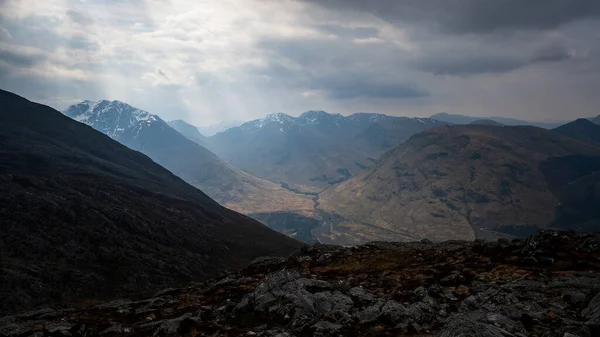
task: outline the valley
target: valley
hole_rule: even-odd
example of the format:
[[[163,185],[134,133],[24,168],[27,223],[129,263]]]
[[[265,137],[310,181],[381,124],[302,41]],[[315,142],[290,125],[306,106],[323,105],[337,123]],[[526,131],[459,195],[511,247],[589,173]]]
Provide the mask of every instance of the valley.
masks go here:
[[[68,108],[67,114],[152,157],[191,184],[205,191],[223,205],[247,215],[278,231],[303,242],[353,245],[374,241],[397,241],[463,239],[467,240],[522,236],[546,227],[589,228],[600,217],[587,205],[597,202],[595,194],[576,194],[583,187],[597,189],[596,160],[600,153],[592,144],[597,144],[598,126],[589,119],[581,119],[549,131],[531,126],[512,126],[499,123],[516,124],[528,122],[504,119],[480,119],[455,115],[440,114],[432,116],[442,119],[396,117],[370,113],[357,113],[347,116],[319,111],[308,111],[297,117],[279,113],[245,123],[208,137],[203,136],[196,127],[181,120],[165,123],[158,117],[119,102],[87,102]],[[466,123],[452,126],[448,121]],[[569,160],[570,156],[581,156],[576,160]]]

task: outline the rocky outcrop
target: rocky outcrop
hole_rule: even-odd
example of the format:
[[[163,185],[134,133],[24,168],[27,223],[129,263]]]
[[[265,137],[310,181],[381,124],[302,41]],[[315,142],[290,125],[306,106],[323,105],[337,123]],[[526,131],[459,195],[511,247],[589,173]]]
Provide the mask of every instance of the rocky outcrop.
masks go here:
[[[242,271],[187,288],[166,290],[144,300],[119,300],[82,309],[60,310],[47,309],[0,318],[0,336],[337,336],[395,336],[402,335],[452,337],[521,337],[528,336],[551,337],[594,337],[600,334],[600,253],[598,249],[599,235],[568,232],[545,231],[527,239],[491,242],[468,242],[454,241],[435,244],[428,242],[402,243],[376,243],[348,248],[320,245],[307,246],[290,258],[259,258]]]

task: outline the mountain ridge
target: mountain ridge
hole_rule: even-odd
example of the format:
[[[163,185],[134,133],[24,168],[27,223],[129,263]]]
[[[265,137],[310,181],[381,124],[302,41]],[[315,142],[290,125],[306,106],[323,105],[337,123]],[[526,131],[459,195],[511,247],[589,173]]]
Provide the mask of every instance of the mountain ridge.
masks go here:
[[[242,171],[217,157],[214,153],[178,132],[157,116],[121,102],[115,103],[107,101],[99,101],[108,103],[92,107],[87,103],[72,105],[64,111],[67,116],[78,119],[104,133],[111,130],[122,130],[118,133],[114,134],[112,138],[133,149],[144,153],[192,185],[197,187],[225,206],[246,214],[250,213],[289,210],[303,213],[312,211],[313,203],[310,197],[291,192],[272,182],[260,179]],[[145,119],[137,121],[131,116],[135,113],[144,115]],[[123,126],[122,120],[128,123]]]
[[[559,133],[571,138],[582,141],[598,145],[600,145],[600,125],[596,124],[592,121],[588,119],[582,118],[554,129],[552,131]]]
[[[488,120],[492,120],[501,124],[512,126],[523,125],[534,126],[546,129],[552,129],[569,122],[567,121],[528,121],[511,118],[493,116],[491,117],[475,117],[457,114],[451,114],[443,112],[430,116],[430,118],[435,119],[453,124],[469,124],[478,120],[486,119]]]
[[[581,226],[595,218],[594,210],[588,206],[600,200],[595,193],[582,194],[567,186],[577,186],[577,190],[592,191],[600,188],[600,183],[595,172],[600,161],[600,147],[589,145],[543,129],[527,126],[454,125],[435,128],[413,135],[410,139],[384,154],[372,168],[320,194],[319,209],[340,217],[337,224],[319,233],[322,242],[363,242],[369,236],[382,239],[386,237],[402,240],[414,240],[425,238],[434,240],[486,238],[491,231],[517,225],[543,228],[560,219],[564,223],[571,219],[572,226],[577,227],[576,216],[581,214]],[[546,183],[547,179],[557,185]]]
[[[256,221],[221,206],[201,191],[188,184],[141,153],[127,148],[109,137],[46,106],[31,102],[17,95],[0,90],[0,102],[3,108],[0,115],[0,209],[2,224],[0,228],[0,312],[11,312],[37,306],[147,294],[160,288],[181,285],[240,268],[260,255],[288,255],[300,247],[300,243],[273,231]]]
[[[208,138],[207,146],[220,157],[250,173],[261,178],[291,186],[296,189],[307,192],[316,192],[321,191],[358,173],[373,164],[374,157],[418,131],[441,123],[427,118],[396,117],[379,114],[356,113],[350,116],[344,116],[316,110],[312,110],[295,117],[282,113],[270,114],[264,118],[251,121]],[[366,129],[379,122],[379,126],[385,133],[370,132]]]

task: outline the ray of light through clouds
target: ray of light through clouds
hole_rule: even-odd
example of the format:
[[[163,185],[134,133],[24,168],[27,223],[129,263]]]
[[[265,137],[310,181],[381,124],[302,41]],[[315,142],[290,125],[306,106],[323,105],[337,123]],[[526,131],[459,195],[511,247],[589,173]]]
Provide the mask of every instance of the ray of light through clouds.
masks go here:
[[[267,113],[281,111],[296,115],[306,110],[317,109],[348,114],[359,111],[379,112],[397,115],[426,116],[440,111],[485,116],[495,115],[531,119],[566,119],[600,114],[600,2],[593,0],[508,0],[486,1],[460,0],[374,0],[286,1],[264,0],[104,0],[0,0],[0,87],[61,109],[83,99],[118,99],[160,115],[167,119],[181,118],[201,126],[224,120],[259,118]]]

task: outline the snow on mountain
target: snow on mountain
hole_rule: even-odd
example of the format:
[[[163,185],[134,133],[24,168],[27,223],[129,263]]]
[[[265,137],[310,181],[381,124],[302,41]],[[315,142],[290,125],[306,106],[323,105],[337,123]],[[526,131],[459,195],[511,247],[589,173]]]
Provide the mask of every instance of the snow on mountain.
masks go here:
[[[301,123],[306,125],[313,124],[319,124],[327,122],[333,123],[339,126],[340,124],[345,118],[342,114],[331,114],[324,111],[315,111],[311,110],[303,113],[298,118],[301,122]]]
[[[142,129],[158,121],[162,121],[159,117],[148,112],[134,107],[119,101],[109,101],[107,100],[93,101],[86,100],[81,103],[69,106],[64,112],[64,114],[78,121],[88,125],[101,132],[106,134],[112,138],[117,139],[131,128],[135,128],[137,134]]]

